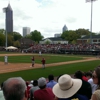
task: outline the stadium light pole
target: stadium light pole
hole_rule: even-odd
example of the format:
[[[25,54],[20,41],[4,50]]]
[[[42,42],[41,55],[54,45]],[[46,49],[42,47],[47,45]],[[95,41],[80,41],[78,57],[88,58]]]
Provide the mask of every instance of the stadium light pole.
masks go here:
[[[6,29],[3,33],[5,34],[5,39],[6,37],[5,42],[6,40],[5,47],[7,47],[7,34]]]
[[[90,26],[90,44],[92,44],[92,22],[93,10],[93,2],[97,0],[86,0],[86,2],[91,2],[91,13]]]
[[[6,24],[6,18],[5,20],[5,31],[4,31],[6,39],[5,47],[7,48],[7,43],[8,39],[7,41],[7,35]],[[7,8],[3,8],[3,12],[6,13],[7,12]]]

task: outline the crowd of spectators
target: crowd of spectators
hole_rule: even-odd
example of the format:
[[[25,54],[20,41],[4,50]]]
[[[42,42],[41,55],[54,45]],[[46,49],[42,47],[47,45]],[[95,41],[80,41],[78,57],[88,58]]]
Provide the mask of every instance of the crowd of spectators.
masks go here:
[[[98,44],[34,44],[34,45],[27,49],[27,52],[39,53],[40,50],[42,53],[60,53],[58,52],[62,50],[69,51],[85,51],[96,50],[100,50],[100,45]]]
[[[1,84],[0,97],[1,95],[0,100],[100,100],[100,66],[99,66],[93,71],[89,71],[85,73],[81,71],[80,70],[75,72],[73,77],[67,74],[63,74],[58,76],[56,80],[55,80],[53,75],[48,75],[48,76],[47,80],[45,77],[40,77],[40,78],[36,80],[37,79],[30,81],[25,81],[20,77],[15,77],[9,78]]]
[[[100,44],[87,44],[83,43],[85,44],[34,44],[30,46],[32,47],[26,48],[20,48],[16,50],[7,50],[11,52],[15,52],[30,53],[67,53],[69,51],[96,51],[94,50],[99,51],[100,51]],[[4,47],[0,47],[0,51],[5,51]]]

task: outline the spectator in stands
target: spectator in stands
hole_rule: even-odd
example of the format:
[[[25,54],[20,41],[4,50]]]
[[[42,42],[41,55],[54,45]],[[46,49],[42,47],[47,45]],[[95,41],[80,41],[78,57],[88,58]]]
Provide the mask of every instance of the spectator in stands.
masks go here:
[[[46,83],[47,85],[46,79],[43,77],[42,77],[38,79],[38,85],[40,89],[35,91],[33,95],[35,100],[54,100],[55,98],[54,94],[53,93],[51,88],[46,88]]]
[[[40,89],[38,85],[38,81],[36,80],[34,80],[33,83],[33,87],[31,87],[30,92],[30,100],[33,100],[34,99],[33,95],[36,90]]]
[[[97,84],[98,86],[98,87],[94,93],[93,94],[91,98],[93,100],[100,100],[100,67],[98,67],[94,70],[93,75],[94,76],[92,76],[94,84]]]
[[[3,87],[3,81],[1,84],[0,95],[0,100],[5,100],[4,97],[2,89]]]
[[[86,96],[90,99],[92,94],[92,89],[90,83],[87,82],[82,79],[83,75],[83,72],[82,71],[79,71],[75,72],[75,73],[74,77],[82,80],[82,85],[78,92],[78,93]]]
[[[88,81],[87,77],[86,77],[84,72],[82,72],[83,76],[82,74],[82,78],[84,81]]]
[[[49,88],[53,88],[53,86],[58,82],[54,81],[54,76],[53,75],[49,75],[48,78],[49,82],[47,84],[48,89]]]
[[[58,83],[53,87],[53,92],[57,98],[57,100],[75,100],[73,99],[78,100],[90,100],[85,96],[81,95],[76,92],[81,88],[82,82],[80,79],[72,79],[71,76],[67,75],[69,74],[65,74],[63,75],[58,79]]]
[[[31,80],[28,85],[30,88],[33,86],[33,80]]]
[[[26,84],[24,80],[20,77],[13,77],[15,78],[10,78],[6,80],[3,84],[3,92],[5,99],[6,100],[27,100],[26,88]]]
[[[29,85],[29,81],[26,81],[27,90],[26,88],[27,93],[27,97],[29,100],[30,96],[30,92],[29,91],[31,87]]]
[[[92,95],[97,88],[97,85],[93,83],[92,74],[90,71],[86,73],[86,77],[88,78],[88,82],[90,83],[92,90]]]

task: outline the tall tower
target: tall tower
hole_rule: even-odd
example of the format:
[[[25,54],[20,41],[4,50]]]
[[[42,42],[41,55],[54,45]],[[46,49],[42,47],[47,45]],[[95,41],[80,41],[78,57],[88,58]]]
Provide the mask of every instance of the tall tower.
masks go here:
[[[24,37],[29,34],[30,34],[30,27],[23,27],[23,37]]]
[[[62,33],[68,30],[67,26],[65,24],[62,29]]]
[[[5,29],[7,33],[10,33],[11,32],[12,34],[13,30],[13,11],[10,5],[10,2],[7,7],[3,8],[3,10],[5,14],[5,28],[7,29]]]

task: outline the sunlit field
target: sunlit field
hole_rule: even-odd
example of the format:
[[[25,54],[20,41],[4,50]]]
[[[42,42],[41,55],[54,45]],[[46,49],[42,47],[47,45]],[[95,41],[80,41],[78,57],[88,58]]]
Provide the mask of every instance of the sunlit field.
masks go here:
[[[31,63],[31,59],[33,55],[35,59],[35,63],[39,63],[40,64],[41,63],[41,59],[44,58],[45,58],[47,64],[61,62],[72,61],[76,60],[80,60],[84,59],[81,57],[73,56],[59,55],[44,55],[44,54],[41,56],[34,54],[30,54],[32,55],[24,55],[12,56],[8,55],[8,62],[11,63]],[[1,56],[0,59],[0,61],[4,61],[4,56]]]
[[[99,64],[100,66],[100,60],[98,59],[94,61],[91,61],[84,62],[69,64],[59,65],[50,67],[46,67],[45,69],[40,68],[34,69],[25,70],[21,71],[12,72],[0,74],[0,83],[7,79],[7,78],[12,77],[21,77],[25,79],[26,80],[32,80],[36,79],[40,77],[45,77],[47,78],[49,74],[53,74],[56,77],[62,74],[73,74],[76,72],[74,71],[81,70],[85,72],[89,71],[90,70],[94,70],[94,68],[98,66]],[[62,62],[66,62],[70,61],[81,60],[85,58],[82,58],[87,56],[73,55],[56,55],[50,54],[52,55],[46,54],[47,55],[43,54],[44,55],[40,56],[37,54],[28,54],[24,55],[24,54],[22,55],[10,56],[9,54],[8,58],[8,62],[13,63],[31,63],[31,57],[34,56],[35,58],[35,63],[41,64],[39,63],[41,63],[41,59],[44,57],[46,60],[46,64],[55,63]],[[0,56],[0,61],[4,61],[4,56]],[[88,55],[87,57],[89,57]],[[2,67],[1,65],[0,67]]]

